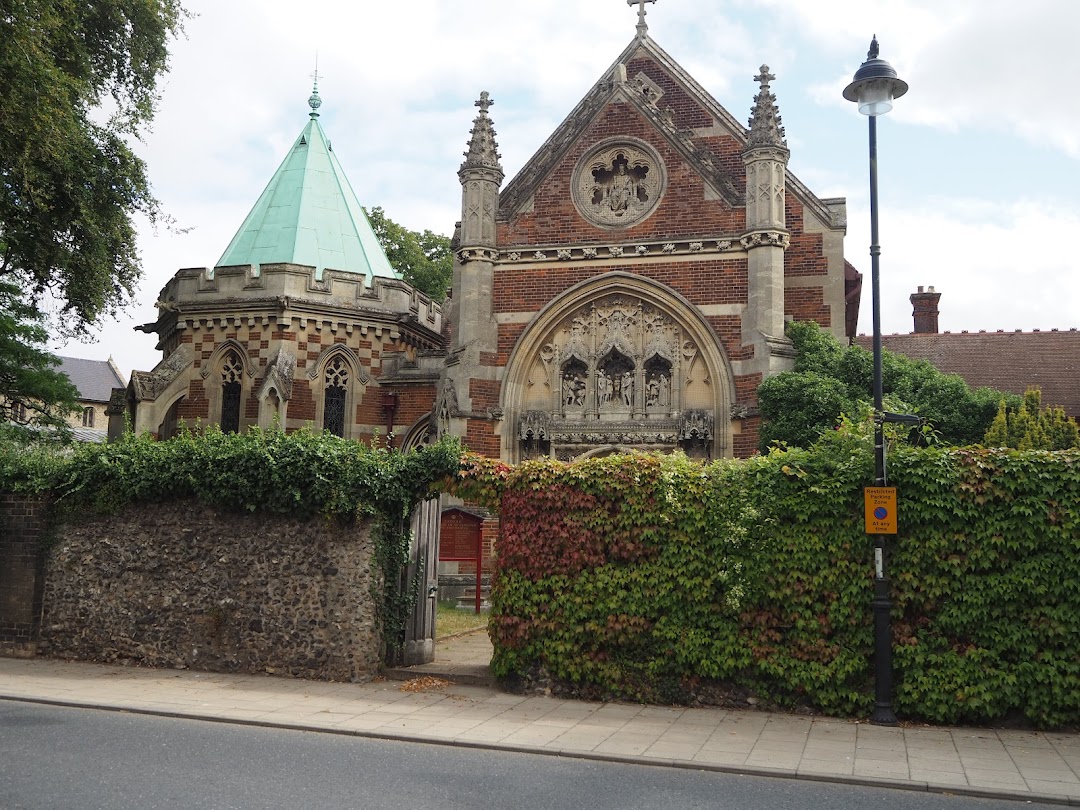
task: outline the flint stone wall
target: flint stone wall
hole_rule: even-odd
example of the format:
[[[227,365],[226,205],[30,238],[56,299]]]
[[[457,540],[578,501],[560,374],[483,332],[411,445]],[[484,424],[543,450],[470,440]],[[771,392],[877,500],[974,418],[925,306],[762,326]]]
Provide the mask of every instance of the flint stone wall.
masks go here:
[[[378,672],[383,642],[376,611],[377,576],[372,569],[374,547],[369,521],[346,527],[317,518],[307,522],[271,515],[222,513],[192,501],[130,508],[118,515],[84,520],[61,527],[46,568],[40,643],[40,654],[76,659],[229,672],[267,673],[322,680],[367,680]]]

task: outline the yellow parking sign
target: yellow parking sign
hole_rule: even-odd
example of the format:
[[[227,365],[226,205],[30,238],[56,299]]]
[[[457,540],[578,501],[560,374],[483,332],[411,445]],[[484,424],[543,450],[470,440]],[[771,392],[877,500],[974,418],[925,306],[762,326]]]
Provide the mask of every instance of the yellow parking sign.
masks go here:
[[[897,534],[897,491],[895,487],[865,487],[864,495],[865,531],[869,534]]]

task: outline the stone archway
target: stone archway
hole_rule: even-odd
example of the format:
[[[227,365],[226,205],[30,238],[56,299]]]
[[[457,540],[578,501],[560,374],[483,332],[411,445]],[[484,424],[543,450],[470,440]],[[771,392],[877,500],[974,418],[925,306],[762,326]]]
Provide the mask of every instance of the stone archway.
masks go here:
[[[731,365],[714,331],[697,309],[670,287],[636,274],[620,272],[599,275],[567,290],[536,315],[520,337],[508,361],[502,396],[504,415],[501,456],[513,462],[539,455],[551,455],[564,460],[593,454],[608,447],[666,452],[681,449],[703,459],[730,456],[733,450],[729,415],[735,392]]]

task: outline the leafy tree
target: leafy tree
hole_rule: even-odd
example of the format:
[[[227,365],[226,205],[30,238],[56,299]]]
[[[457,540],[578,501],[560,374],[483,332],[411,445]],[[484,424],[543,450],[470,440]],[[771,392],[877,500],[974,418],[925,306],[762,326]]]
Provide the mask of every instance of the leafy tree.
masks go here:
[[[67,376],[56,370],[60,360],[43,349],[48,337],[39,312],[25,301],[18,288],[9,282],[0,280],[0,421],[24,427],[50,427],[67,434],[66,416],[76,409],[78,392]]]
[[[762,422],[760,433],[760,444],[763,449],[779,442],[793,446],[809,447],[824,433],[836,426],[838,418],[843,413],[851,413],[855,403],[848,395],[847,389],[841,380],[827,375],[801,371],[778,374],[766,379],[757,390]]]
[[[80,334],[103,315],[113,314],[132,299],[140,273],[132,215],[140,213],[155,221],[161,213],[149,186],[144,164],[128,143],[151,123],[157,98],[157,81],[167,69],[167,44],[180,33],[186,13],[178,0],[0,0],[0,277],[27,291],[34,307],[46,296],[60,304],[58,327],[68,334]]]
[[[388,218],[380,206],[365,211],[375,234],[383,248],[392,266],[401,273],[406,281],[435,300],[441,302],[452,279],[452,255],[449,238],[426,230],[422,232],[411,231]]]
[[[807,448],[825,431],[835,427],[841,414],[852,415],[859,404],[872,400],[873,382],[873,360],[871,352],[858,346],[843,347],[834,337],[816,324],[795,322],[788,325],[787,332],[797,351],[794,370],[766,379],[758,389],[758,399],[763,421],[760,446],[763,451],[776,441]],[[985,388],[972,390],[959,375],[942,373],[926,360],[916,360],[885,350],[882,355],[883,393],[928,420],[941,439],[952,444],[973,444],[981,441],[993,421],[998,403],[1003,399],[1015,406],[1019,406],[1020,397]]]
[[[1064,409],[1059,406],[1042,407],[1040,389],[1034,387],[1028,389],[1018,406],[1010,407],[1005,400],[1001,400],[995,417],[983,440],[983,444],[992,447],[1006,447],[1023,450],[1061,450],[1080,447],[1080,430],[1074,418],[1066,416]]]

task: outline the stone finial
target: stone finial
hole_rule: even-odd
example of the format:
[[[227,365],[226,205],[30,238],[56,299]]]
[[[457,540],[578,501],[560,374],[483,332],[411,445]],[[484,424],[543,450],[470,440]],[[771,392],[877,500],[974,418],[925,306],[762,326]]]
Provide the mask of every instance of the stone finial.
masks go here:
[[[500,157],[495,139],[496,133],[487,112],[494,103],[491,99],[487,91],[483,91],[475,104],[479,109],[479,113],[474,119],[467,151],[463,153],[466,159],[461,168],[462,170],[470,168],[491,168],[501,170]]]
[[[638,5],[638,22],[636,28],[638,38],[644,37],[647,33],[648,27],[645,20],[646,15],[645,6],[646,3],[655,3],[657,0],[627,0],[628,7]]]
[[[308,100],[308,104],[311,110],[310,117],[314,119],[319,117],[318,110],[322,103],[318,90],[318,80],[321,76],[318,71],[318,57],[316,53],[315,68],[314,72],[310,74],[313,79],[313,90],[311,95]]]
[[[759,91],[754,98],[754,104],[749,122],[748,146],[773,146],[786,147],[785,134],[775,97],[770,88],[770,82],[776,78],[769,70],[767,65],[762,65],[759,74],[753,78],[760,83]]]

